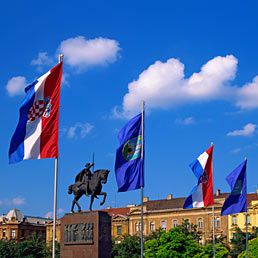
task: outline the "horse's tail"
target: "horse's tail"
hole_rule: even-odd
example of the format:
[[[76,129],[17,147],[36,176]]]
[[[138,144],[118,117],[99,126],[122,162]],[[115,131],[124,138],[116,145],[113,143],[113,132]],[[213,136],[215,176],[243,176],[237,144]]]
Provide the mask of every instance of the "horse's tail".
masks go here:
[[[72,192],[72,186],[74,185],[70,185],[68,189],[68,194],[72,194],[73,190]]]

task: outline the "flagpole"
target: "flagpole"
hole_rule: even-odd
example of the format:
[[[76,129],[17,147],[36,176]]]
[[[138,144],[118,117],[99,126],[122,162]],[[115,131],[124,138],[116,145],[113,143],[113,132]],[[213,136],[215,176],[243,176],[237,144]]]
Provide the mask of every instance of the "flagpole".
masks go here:
[[[52,247],[52,258],[55,258],[55,247],[56,229],[56,215],[57,197],[57,187],[58,169],[58,157],[56,157],[55,160],[55,171],[54,188],[54,203],[53,220],[53,224]],[[63,60],[63,56],[61,53],[59,56],[59,62],[60,64]]]
[[[215,258],[215,222],[214,207],[214,203],[212,206],[212,221],[213,237],[213,257]],[[212,161],[212,177],[213,177],[213,159]],[[211,146],[213,146],[213,142],[211,142]],[[213,182],[213,178],[212,178],[212,182]]]
[[[246,212],[246,258],[248,258],[248,231],[247,216],[247,210]],[[247,176],[245,182],[246,180],[246,193],[247,191]],[[247,160],[246,156],[245,159],[246,160]]]
[[[141,258],[143,258],[143,247],[144,249],[143,242],[143,186],[141,186]],[[143,151],[144,141],[144,109],[145,103],[146,102],[142,101],[142,141],[141,156],[142,160],[143,159],[144,149]]]

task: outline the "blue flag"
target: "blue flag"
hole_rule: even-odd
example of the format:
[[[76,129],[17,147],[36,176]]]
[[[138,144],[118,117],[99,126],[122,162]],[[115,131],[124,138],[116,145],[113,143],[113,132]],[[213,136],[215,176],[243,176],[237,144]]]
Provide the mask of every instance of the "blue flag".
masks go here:
[[[132,190],[138,189],[144,186],[144,152],[142,157],[142,147],[144,147],[144,140],[142,137],[142,114],[139,114],[130,120],[119,133],[118,138],[120,145],[116,152],[115,173],[119,192],[124,192]]]
[[[247,203],[246,182],[246,166],[247,160],[246,160],[240,164],[237,168],[228,175],[226,179],[229,184],[231,188],[231,193],[226,199],[224,203],[221,211],[221,215],[230,215],[232,214],[246,212],[247,210]]]

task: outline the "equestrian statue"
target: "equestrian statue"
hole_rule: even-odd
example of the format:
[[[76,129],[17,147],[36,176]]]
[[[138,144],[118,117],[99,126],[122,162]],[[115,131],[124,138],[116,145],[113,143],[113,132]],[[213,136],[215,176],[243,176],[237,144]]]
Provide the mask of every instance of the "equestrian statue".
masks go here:
[[[91,195],[91,199],[89,209],[91,212],[94,199],[94,197],[98,199],[97,195],[102,195],[104,196],[102,201],[99,205],[103,205],[105,202],[107,194],[106,192],[102,192],[102,184],[105,184],[107,181],[109,170],[100,169],[95,171],[91,174],[90,168],[94,166],[94,163],[90,164],[91,163],[86,163],[85,168],[80,171],[75,178],[75,184],[70,185],[68,189],[68,194],[74,194],[74,199],[72,203],[71,213],[72,212],[73,214],[74,210],[73,211],[75,203],[76,204],[78,208],[78,212],[80,212],[81,208],[79,204],[78,205],[78,201],[84,194],[87,196]]]

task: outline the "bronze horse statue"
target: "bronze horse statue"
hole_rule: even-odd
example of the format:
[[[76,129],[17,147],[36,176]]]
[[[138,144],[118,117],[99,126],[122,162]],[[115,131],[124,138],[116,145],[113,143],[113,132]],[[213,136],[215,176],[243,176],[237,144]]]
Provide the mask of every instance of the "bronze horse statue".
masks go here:
[[[104,196],[102,201],[99,205],[103,205],[105,202],[107,194],[106,192],[102,192],[102,184],[104,184],[107,182],[107,178],[109,173],[109,170],[99,169],[94,172],[90,180],[88,186],[88,190],[87,188],[87,184],[83,182],[79,187],[77,184],[73,184],[69,186],[68,190],[68,194],[74,194],[74,199],[72,203],[72,205],[71,212],[74,213],[73,209],[75,204],[76,204],[78,208],[78,212],[80,212],[81,208],[79,204],[78,205],[78,201],[82,196],[83,195],[87,193],[87,194],[91,195],[91,200],[89,208],[90,212],[92,209],[92,205],[95,197],[96,198],[98,199],[97,195],[102,195]]]

